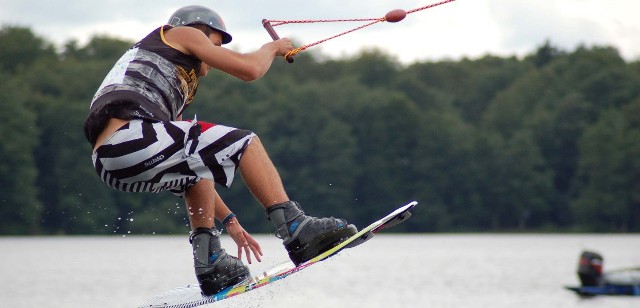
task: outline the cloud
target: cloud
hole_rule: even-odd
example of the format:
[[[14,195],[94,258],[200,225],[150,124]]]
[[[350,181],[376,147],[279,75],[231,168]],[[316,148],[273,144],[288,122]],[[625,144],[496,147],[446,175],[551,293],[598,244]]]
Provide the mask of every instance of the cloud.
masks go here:
[[[380,23],[352,34],[332,40],[310,49],[334,57],[353,55],[363,49],[378,48],[405,62],[420,60],[457,59],[463,57],[477,57],[487,54],[504,56],[521,55],[532,52],[548,39],[554,45],[569,51],[579,45],[609,45],[618,48],[627,59],[638,59],[640,52],[640,19],[635,16],[640,9],[640,0],[549,0],[527,1],[499,0],[459,0],[448,4],[410,14],[403,21],[396,23]],[[250,1],[251,10],[244,2],[216,0],[201,1],[181,0],[136,0],[135,4],[128,0],[85,1],[81,0],[0,0],[0,24],[10,24],[30,27],[37,34],[59,46],[73,38],[84,44],[93,35],[102,34],[134,41],[142,37],[154,28],[164,23],[175,9],[188,4],[201,4],[212,8],[221,14],[234,40],[228,47],[242,51],[249,51],[259,47],[270,39],[260,24],[262,19],[324,19],[381,17],[390,10],[398,8],[408,10],[435,3],[441,0],[332,0],[305,2],[290,0]],[[284,37],[290,37],[304,44],[312,43],[358,26],[358,23],[289,24],[275,29]]]
[[[532,43],[538,44],[546,40],[550,40],[552,44],[567,48],[572,48],[579,44],[586,42],[596,42],[605,41],[606,34],[599,23],[585,16],[573,16],[566,6],[567,1],[559,2],[549,2],[545,1],[526,3],[501,0],[489,2],[491,17],[496,19],[504,27],[501,31],[503,35],[500,47],[520,54],[531,50]]]

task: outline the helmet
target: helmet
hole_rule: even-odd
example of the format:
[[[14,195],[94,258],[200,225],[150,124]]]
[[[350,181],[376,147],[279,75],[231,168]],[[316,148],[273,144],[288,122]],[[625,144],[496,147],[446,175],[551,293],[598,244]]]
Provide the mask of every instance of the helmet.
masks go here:
[[[169,19],[168,24],[175,27],[182,26],[186,26],[196,24],[202,24],[206,25],[222,34],[222,44],[226,44],[232,41],[232,36],[228,33],[221,17],[214,11],[205,7],[197,5],[189,5],[181,8],[174,12]]]

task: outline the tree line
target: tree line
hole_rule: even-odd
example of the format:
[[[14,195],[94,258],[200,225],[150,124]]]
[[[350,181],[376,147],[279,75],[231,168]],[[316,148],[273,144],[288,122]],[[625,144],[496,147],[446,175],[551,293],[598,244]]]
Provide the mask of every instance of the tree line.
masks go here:
[[[185,116],[252,130],[260,136],[281,174],[291,198],[300,202],[310,215],[344,217],[361,227],[412,199],[421,202],[412,219],[397,228],[405,232],[639,232],[640,224],[640,62],[626,62],[615,48],[606,46],[580,47],[568,52],[546,42],[525,57],[501,57],[488,55],[475,59],[428,61],[403,64],[380,50],[364,50],[354,57],[330,60],[312,52],[300,54],[293,65],[277,59],[268,75],[248,84],[214,70],[201,81],[196,98]],[[102,184],[92,168],[90,147],[81,129],[93,94],[112,65],[133,42],[95,35],[85,46],[69,40],[61,50],[23,26],[0,27],[0,136],[0,234],[156,234],[188,232],[184,202],[170,193],[140,194],[117,192]],[[218,190],[249,232],[272,232],[272,228],[261,208],[238,178],[231,188]]]

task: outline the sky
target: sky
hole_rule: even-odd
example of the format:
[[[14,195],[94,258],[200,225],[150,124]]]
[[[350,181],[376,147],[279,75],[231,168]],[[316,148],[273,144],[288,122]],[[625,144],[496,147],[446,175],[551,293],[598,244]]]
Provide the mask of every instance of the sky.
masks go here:
[[[572,51],[579,46],[608,46],[616,48],[627,61],[640,61],[640,0],[457,0],[446,4],[408,14],[404,20],[396,23],[382,22],[311,47],[307,50],[322,58],[341,58],[356,55],[363,50],[377,48],[403,63],[422,61],[457,60],[464,58],[474,59],[487,55],[522,57],[533,52],[547,41],[552,45],[565,51]],[[159,0],[0,0],[0,25],[25,26],[44,39],[59,46],[74,39],[82,46],[94,35],[106,35],[135,42],[160,25],[165,24],[171,14],[181,6],[196,4],[207,6],[220,14],[234,39],[227,47],[242,52],[253,51],[271,39],[261,24],[262,19],[289,20],[380,18],[393,9],[411,10],[443,1],[439,0],[334,0],[312,1],[274,0],[236,1],[211,0],[207,1]],[[363,22],[286,24],[275,28],[280,36],[291,38],[299,45],[310,44],[360,26]]]

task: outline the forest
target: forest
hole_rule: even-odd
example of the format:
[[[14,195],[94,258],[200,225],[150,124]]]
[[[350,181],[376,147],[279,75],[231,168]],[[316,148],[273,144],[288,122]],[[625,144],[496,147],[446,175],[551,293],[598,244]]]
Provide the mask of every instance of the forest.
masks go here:
[[[411,220],[397,227],[400,232],[640,232],[640,62],[624,60],[613,46],[583,46],[563,51],[547,41],[523,57],[487,55],[473,59],[427,61],[403,64],[381,50],[363,50],[353,57],[330,59],[312,51],[300,54],[293,65],[277,58],[266,77],[248,84],[215,70],[201,81],[196,98],[184,116],[252,130],[260,137],[279,170],[291,199],[299,201],[310,216],[340,216],[361,227],[414,199],[420,202]],[[140,194],[118,192],[103,184],[92,168],[90,144],[85,140],[82,128],[93,94],[114,63],[133,42],[97,35],[84,45],[72,40],[59,48],[25,27],[4,25],[0,29],[0,163],[0,235],[50,235],[83,234],[117,235],[186,234],[189,230],[184,201],[170,193]],[[217,189],[248,232],[265,233],[274,232],[264,212],[238,177],[231,188]]]

